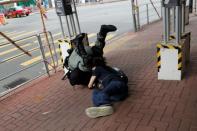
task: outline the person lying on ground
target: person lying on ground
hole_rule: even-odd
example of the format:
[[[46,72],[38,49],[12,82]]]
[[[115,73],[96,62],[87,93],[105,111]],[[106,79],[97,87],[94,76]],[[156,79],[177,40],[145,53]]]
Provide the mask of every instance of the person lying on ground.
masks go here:
[[[92,100],[94,105],[94,107],[87,108],[85,111],[87,116],[91,118],[95,118],[103,116],[111,115],[114,111],[112,105],[113,102],[121,101],[125,99],[128,95],[128,91],[127,80],[123,79],[123,78],[115,73],[113,68],[106,65],[104,58],[93,58],[92,65],[92,75],[89,82],[88,86],[89,88],[93,88]],[[92,87],[95,86],[94,88]]]

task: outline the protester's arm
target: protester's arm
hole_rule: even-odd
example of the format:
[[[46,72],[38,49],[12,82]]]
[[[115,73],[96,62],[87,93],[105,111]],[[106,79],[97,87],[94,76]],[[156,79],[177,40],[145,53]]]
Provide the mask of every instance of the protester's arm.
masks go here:
[[[90,90],[93,86],[95,79],[96,81],[96,76],[91,76],[88,86],[89,89],[90,87]]]
[[[94,83],[96,79],[97,79],[99,75],[99,71],[97,67],[93,67],[92,70],[92,75],[89,82],[88,87],[88,88],[92,89],[90,88],[93,88]]]

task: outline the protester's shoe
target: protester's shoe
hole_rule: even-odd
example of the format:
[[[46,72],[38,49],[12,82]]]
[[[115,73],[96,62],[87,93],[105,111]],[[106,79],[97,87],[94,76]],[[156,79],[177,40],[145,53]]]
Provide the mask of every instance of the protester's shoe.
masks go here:
[[[85,111],[87,116],[91,118],[95,118],[99,117],[106,116],[113,114],[114,111],[112,106],[101,106],[97,107],[91,107],[86,109]]]
[[[103,49],[105,46],[105,39],[107,35],[108,32],[112,32],[117,30],[116,26],[112,25],[101,25],[101,27],[99,33],[97,35],[97,39],[99,42],[100,43],[96,43],[95,46],[97,46],[99,48]],[[98,44],[100,45],[97,45]]]
[[[99,34],[104,37],[106,36],[108,32],[113,32],[117,30],[116,26],[112,25],[101,25],[100,31]]]

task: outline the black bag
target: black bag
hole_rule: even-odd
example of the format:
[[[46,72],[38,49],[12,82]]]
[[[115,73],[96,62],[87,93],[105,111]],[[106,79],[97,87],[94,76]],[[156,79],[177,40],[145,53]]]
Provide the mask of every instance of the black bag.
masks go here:
[[[98,88],[99,89],[103,89],[104,88],[103,83],[104,80],[108,79],[110,82],[110,80],[114,80],[115,79],[120,80],[124,82],[126,85],[128,82],[128,78],[124,72],[120,69],[116,67],[108,67],[108,71],[109,71],[112,73],[106,76],[101,80],[97,80],[94,85],[94,87]]]
[[[116,67],[112,67],[112,70],[115,75],[116,75],[123,81],[127,84],[128,82],[128,78],[124,72],[120,69]]]

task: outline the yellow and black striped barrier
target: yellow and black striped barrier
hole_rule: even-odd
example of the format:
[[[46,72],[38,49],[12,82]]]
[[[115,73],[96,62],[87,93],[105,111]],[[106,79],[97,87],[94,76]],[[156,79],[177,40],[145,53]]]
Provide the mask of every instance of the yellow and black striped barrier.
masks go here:
[[[76,45],[74,42],[74,39],[65,38],[67,39],[59,40],[58,41],[58,42],[60,53],[62,63],[64,63],[64,59],[68,56],[68,54],[67,50],[70,49],[74,49]],[[89,46],[88,34],[86,32],[85,35],[82,41],[82,42],[85,46]]]
[[[58,40],[58,45],[60,52],[61,62],[64,63],[64,61],[65,57],[64,59],[65,55],[64,57],[62,51],[66,51],[67,54],[67,49],[72,48],[71,43],[69,39],[64,39],[62,40]],[[69,48],[66,49],[62,49],[61,45],[62,47],[62,44],[68,44],[67,47]]]
[[[160,52],[162,48],[169,49],[178,50],[178,70],[182,70],[183,57],[182,59],[183,55],[182,54],[182,46],[180,45],[176,45],[168,44],[164,45],[159,43],[158,45],[157,43],[157,63],[158,73],[161,67],[161,52]]]
[[[174,35],[170,35],[170,40],[172,40],[176,38]]]

